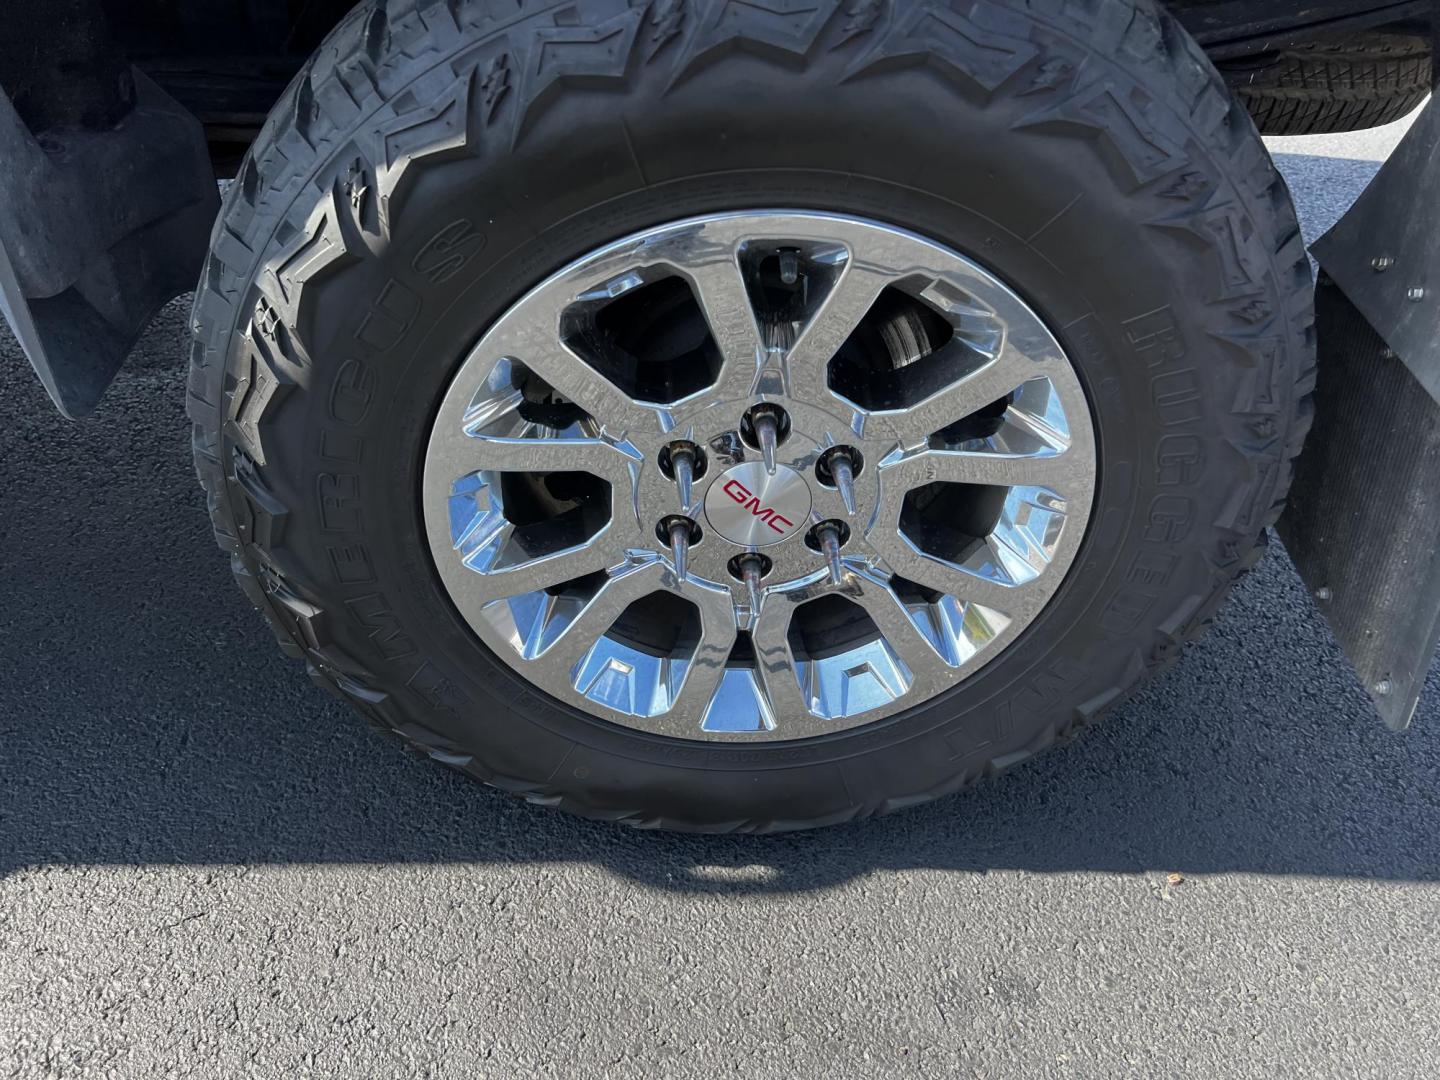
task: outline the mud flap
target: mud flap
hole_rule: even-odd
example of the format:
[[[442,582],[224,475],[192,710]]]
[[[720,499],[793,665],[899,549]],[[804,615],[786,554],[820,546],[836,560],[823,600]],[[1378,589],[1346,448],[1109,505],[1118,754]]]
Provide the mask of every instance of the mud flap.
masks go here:
[[[195,286],[220,201],[202,128],[197,120],[138,71],[133,73],[136,100],[129,114],[107,130],[68,129],[37,136],[29,130],[4,92],[0,90],[0,309],[56,404],[72,419],[91,411],[153,313],[165,302]]]
[[[1312,249],[1323,270],[1317,297],[1319,368],[1314,427],[1299,462],[1289,502],[1277,529],[1387,726],[1398,731],[1409,725],[1440,637],[1440,333],[1440,115],[1431,103],[1355,205]]]

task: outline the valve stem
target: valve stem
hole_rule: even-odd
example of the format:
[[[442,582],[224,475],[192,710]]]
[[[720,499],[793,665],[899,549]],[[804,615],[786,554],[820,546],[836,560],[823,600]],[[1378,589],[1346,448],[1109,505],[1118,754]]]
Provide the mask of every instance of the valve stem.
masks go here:
[[[779,252],[779,269],[782,283],[787,286],[793,286],[798,279],[798,257],[796,251],[787,249]]]
[[[778,426],[776,416],[768,409],[759,409],[754,415],[753,423],[755,435],[761,450],[767,474],[774,475],[776,468],[776,450],[778,442]]]
[[[848,452],[840,451],[834,454],[829,464],[834,483],[843,501],[847,514],[853,516],[856,511],[854,488],[854,471],[852,459]]]
[[[841,537],[836,525],[829,523],[822,523],[816,530],[816,538],[828,565],[831,585],[840,585],[843,577],[843,568],[840,551],[841,547]]]

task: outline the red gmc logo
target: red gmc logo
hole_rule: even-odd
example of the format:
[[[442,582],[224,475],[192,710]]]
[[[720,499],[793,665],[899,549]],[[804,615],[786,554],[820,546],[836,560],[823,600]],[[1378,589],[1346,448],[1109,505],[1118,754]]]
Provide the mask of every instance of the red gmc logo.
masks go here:
[[[722,489],[727,496],[750,512],[752,516],[761,519],[778,534],[784,535],[788,530],[794,528],[795,523],[772,508],[762,506],[758,498],[740,482],[732,478],[724,483]]]

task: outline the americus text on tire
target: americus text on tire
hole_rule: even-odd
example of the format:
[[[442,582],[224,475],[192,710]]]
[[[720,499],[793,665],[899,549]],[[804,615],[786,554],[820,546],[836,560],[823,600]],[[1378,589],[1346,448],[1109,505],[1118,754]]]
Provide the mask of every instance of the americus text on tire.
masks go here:
[[[419,1],[360,5],[287,91],[228,192],[195,305],[190,415],[217,536],[246,592],[317,681],[422,752],[509,792],[589,816],[660,828],[763,831],[814,826],[890,811],[953,791],[1069,737],[1178,655],[1260,553],[1304,436],[1314,375],[1309,267],[1287,192],[1244,110],[1184,31],[1148,0],[806,0],[576,0],[554,3]]]

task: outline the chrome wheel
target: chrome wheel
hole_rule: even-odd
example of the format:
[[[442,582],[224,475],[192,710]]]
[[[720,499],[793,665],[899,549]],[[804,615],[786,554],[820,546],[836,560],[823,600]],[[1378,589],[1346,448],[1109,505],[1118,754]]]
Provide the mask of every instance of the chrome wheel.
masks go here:
[[[861,218],[788,211],[712,215],[651,229],[587,255],[538,285],[501,316],[462,364],[439,408],[424,463],[423,512],[434,563],[458,611],[485,644],[540,689],[593,715],[648,732],[693,740],[791,740],[847,729],[923,703],[997,657],[1041,611],[1069,571],[1086,526],[1095,486],[1096,450],[1088,405],[1077,375],[1052,333],[1015,293],[971,260],[914,234]]]

